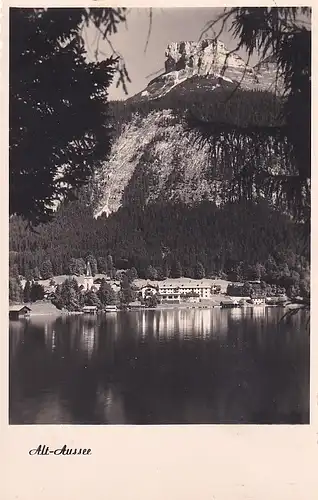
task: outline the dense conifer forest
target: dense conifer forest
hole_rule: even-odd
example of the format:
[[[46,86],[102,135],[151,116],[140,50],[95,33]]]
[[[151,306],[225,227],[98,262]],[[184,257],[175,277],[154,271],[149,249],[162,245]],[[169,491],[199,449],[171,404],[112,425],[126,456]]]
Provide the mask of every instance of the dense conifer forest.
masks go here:
[[[290,269],[299,272],[307,270],[309,257],[303,237],[303,227],[295,224],[286,216],[269,209],[265,203],[254,204],[250,203],[228,204],[219,208],[212,203],[203,202],[191,208],[181,205],[154,205],[141,209],[130,207],[123,208],[108,218],[104,216],[94,220],[90,206],[85,206],[81,200],[64,205],[51,223],[38,226],[35,231],[28,228],[20,218],[12,218],[10,226],[10,263],[17,266],[20,274],[25,275],[37,268],[41,270],[48,260],[52,263],[52,270],[55,275],[70,273],[70,263],[72,258],[85,258],[92,253],[96,259],[99,272],[105,272],[105,262],[111,254],[116,269],[136,268],[139,277],[146,277],[147,267],[153,265],[161,275],[167,275],[165,268],[171,269],[176,261],[181,267],[180,275],[192,276],[197,262],[201,262],[207,275],[218,275],[232,271],[241,263],[246,266],[259,264],[266,265],[271,258],[277,267],[287,265]]]
[[[201,119],[217,123],[225,123],[244,127],[260,125],[272,126],[281,125],[284,121],[282,114],[282,100],[276,95],[271,92],[242,90],[236,91],[222,87],[211,92],[208,88],[195,87],[188,91],[180,92],[179,88],[174,89],[161,98],[152,100],[142,100],[132,98],[125,101],[111,101],[110,108],[114,122],[114,132],[119,134],[123,124],[128,122],[134,114],[138,114],[141,118],[148,115],[152,111],[159,111],[165,109],[171,109],[177,116],[181,118],[193,115]]]

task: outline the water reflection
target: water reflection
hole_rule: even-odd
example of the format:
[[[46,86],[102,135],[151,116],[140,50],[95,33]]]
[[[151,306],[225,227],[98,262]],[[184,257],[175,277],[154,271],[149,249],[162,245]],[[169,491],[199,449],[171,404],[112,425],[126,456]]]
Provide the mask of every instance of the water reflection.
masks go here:
[[[10,323],[10,423],[134,424],[185,423],[309,423],[309,335],[305,328],[307,317],[305,312],[295,315],[290,323],[280,322],[282,310],[260,307],[241,309],[184,309],[123,312],[94,316],[62,316],[55,319],[41,317]]]

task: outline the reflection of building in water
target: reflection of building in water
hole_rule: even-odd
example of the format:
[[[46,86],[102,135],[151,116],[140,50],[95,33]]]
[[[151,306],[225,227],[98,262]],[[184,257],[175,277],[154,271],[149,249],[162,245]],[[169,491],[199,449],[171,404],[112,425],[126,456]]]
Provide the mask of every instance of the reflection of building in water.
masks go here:
[[[168,339],[173,337],[180,332],[180,319],[178,316],[179,310],[161,310],[158,314],[157,318],[156,327],[156,337],[162,339]]]
[[[121,317],[115,312],[107,312],[105,318],[107,329],[111,331],[115,336],[117,336],[119,331],[120,331],[121,321]]]
[[[264,306],[260,305],[258,306],[252,307],[252,317],[257,318],[265,317],[266,313],[266,309],[268,309]]]
[[[241,320],[245,312],[245,310],[241,308],[232,308],[227,312],[229,312],[229,316],[230,316],[232,320]]]
[[[154,313],[153,324],[153,332],[154,338],[159,338],[161,329],[163,324],[163,311],[157,311]]]
[[[35,327],[39,332],[41,331],[45,345],[48,350],[53,350],[53,342],[55,342],[55,336],[53,337],[54,326],[56,319],[50,318],[43,316],[33,316],[28,321],[28,327],[32,331]]]
[[[144,311],[141,311],[141,333],[144,338],[146,335],[147,328],[146,315]]]
[[[201,313],[201,336],[205,338],[210,336],[212,332],[212,323],[213,311],[212,309],[208,309],[206,310],[202,310]]]
[[[86,352],[89,358],[91,357],[94,350],[94,347],[98,347],[95,345],[97,342],[97,325],[96,321],[86,321],[84,320],[82,324],[81,345],[82,349]]]
[[[137,328],[137,332],[140,337],[144,339],[147,335],[147,324],[146,311],[138,311],[137,314],[136,318]],[[152,325],[148,325],[149,328]]]
[[[226,334],[228,326],[228,318],[227,311],[222,311],[218,309],[176,309],[172,310],[161,310],[157,315],[157,337],[164,338],[171,338],[177,336],[181,338],[191,337],[195,336],[205,338],[211,335],[220,336],[218,335]]]
[[[168,336],[168,332],[172,330],[173,326],[172,325],[171,318],[169,318],[168,313],[170,313],[173,311],[165,311],[161,310],[159,314],[158,328],[157,331],[157,338],[167,338]]]
[[[229,312],[233,310],[234,309],[223,309],[215,308],[214,310],[213,308],[212,321],[212,335],[215,337],[226,336],[228,332],[229,322]]]
[[[178,321],[179,319],[179,328],[180,338],[184,338],[185,335],[187,335],[188,331],[191,326],[191,321],[189,312],[185,311],[187,310],[179,310],[178,312],[179,316]]]
[[[56,333],[54,328],[52,331],[52,351],[55,351],[56,349]]]
[[[9,349],[10,359],[15,355],[17,351],[19,346],[23,343],[24,332],[26,327],[26,322],[22,320],[15,322],[11,322],[9,325]]]
[[[156,335],[158,326],[158,316],[155,312],[153,315],[152,322],[152,335],[155,339]]]
[[[52,323],[48,324],[49,323],[45,323],[44,329],[45,339],[46,346],[47,346],[49,350],[55,351],[56,349],[56,337],[54,328]]]
[[[134,323],[131,327],[132,330],[138,333],[139,338],[147,338],[168,339],[176,337],[180,338],[195,337],[205,338],[211,336],[218,337],[227,335],[229,327],[229,320],[235,320],[239,321],[247,312],[242,309],[232,309],[210,308],[203,309],[193,308],[177,308],[175,309],[164,309],[153,311],[137,311],[131,318]],[[120,331],[127,331],[127,326],[120,324]],[[118,315],[114,324],[111,327],[112,331],[117,325]]]

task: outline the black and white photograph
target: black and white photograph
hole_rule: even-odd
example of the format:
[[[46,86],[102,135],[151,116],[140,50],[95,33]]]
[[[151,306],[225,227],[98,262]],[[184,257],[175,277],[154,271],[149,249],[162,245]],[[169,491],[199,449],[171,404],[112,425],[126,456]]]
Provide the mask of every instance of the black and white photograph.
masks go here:
[[[10,426],[51,424],[92,425],[286,424],[310,424],[311,118],[311,7],[203,7],[173,8],[101,7],[97,1],[86,7],[10,7],[9,12],[9,285],[8,420]]]

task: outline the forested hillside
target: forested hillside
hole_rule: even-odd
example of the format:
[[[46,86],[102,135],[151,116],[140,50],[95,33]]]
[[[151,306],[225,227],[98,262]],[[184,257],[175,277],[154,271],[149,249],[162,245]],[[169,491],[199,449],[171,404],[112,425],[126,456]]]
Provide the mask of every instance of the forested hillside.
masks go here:
[[[268,260],[273,261],[278,266],[286,265],[291,270],[299,271],[307,270],[309,255],[304,251],[303,228],[291,221],[288,217],[269,209],[265,203],[254,204],[250,203],[228,204],[222,207],[218,207],[208,202],[203,202],[191,208],[180,205],[152,205],[144,209],[124,208],[107,218],[103,216],[95,220],[90,207],[79,201],[61,207],[53,222],[39,226],[35,232],[27,228],[24,222],[18,218],[13,218],[10,225],[10,262],[18,266],[20,274],[25,275],[35,268],[41,269],[47,260],[51,261],[54,275],[68,273],[71,259],[85,257],[92,253],[100,267],[99,272],[104,272],[108,254],[112,256],[116,268],[136,268],[139,276],[144,278],[149,265],[155,266],[161,275],[178,262],[181,274],[191,276],[197,263],[201,262],[207,275],[216,275],[235,270],[240,263],[246,266],[260,264],[266,266]]]
[[[220,87],[212,91],[210,86],[194,85],[198,77],[194,77],[181,86],[172,90],[167,94],[159,99],[141,101],[136,98],[132,98],[125,101],[111,101],[110,107],[114,120],[115,130],[119,133],[123,124],[129,122],[133,115],[138,114],[141,118],[146,116],[152,111],[158,111],[170,108],[176,116],[181,117],[191,114],[203,119],[218,123],[226,123],[243,127],[257,125],[275,126],[284,122],[281,113],[281,99],[271,92],[238,90],[234,88]]]

